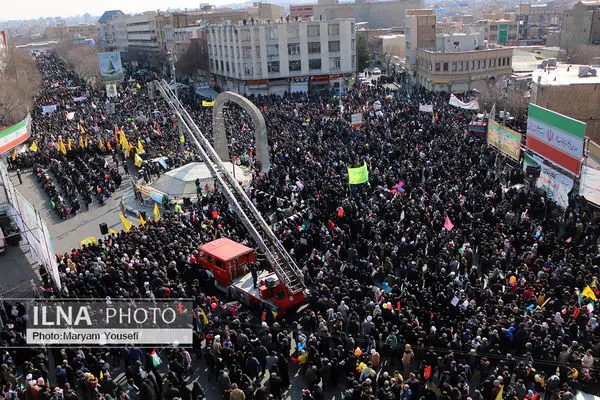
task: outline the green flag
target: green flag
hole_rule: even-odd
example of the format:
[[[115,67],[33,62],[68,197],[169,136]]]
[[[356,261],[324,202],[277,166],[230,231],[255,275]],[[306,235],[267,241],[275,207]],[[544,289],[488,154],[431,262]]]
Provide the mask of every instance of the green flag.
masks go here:
[[[360,184],[368,182],[368,178],[369,179],[367,166],[365,161],[361,167],[355,168],[348,168],[349,184]]]

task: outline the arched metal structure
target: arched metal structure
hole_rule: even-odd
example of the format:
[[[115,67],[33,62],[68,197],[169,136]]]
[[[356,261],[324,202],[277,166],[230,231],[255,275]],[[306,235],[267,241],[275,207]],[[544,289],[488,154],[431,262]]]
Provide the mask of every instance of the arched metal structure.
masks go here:
[[[217,96],[213,105],[213,117],[214,148],[222,161],[230,161],[230,157],[226,134],[224,116],[224,105],[228,102],[232,102],[240,106],[251,116],[255,129],[256,158],[260,163],[262,173],[270,171],[270,161],[268,147],[267,131],[265,119],[260,110],[249,100],[243,96],[230,91],[226,91]]]

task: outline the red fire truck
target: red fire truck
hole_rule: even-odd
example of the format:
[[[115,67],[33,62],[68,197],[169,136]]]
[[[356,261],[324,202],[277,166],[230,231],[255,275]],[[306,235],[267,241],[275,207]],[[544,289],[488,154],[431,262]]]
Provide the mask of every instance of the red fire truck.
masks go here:
[[[283,314],[290,309],[305,303],[306,297],[303,291],[293,293],[285,286],[274,272],[261,271],[258,276],[256,289],[254,285],[252,274],[249,269],[249,264],[256,261],[256,255],[254,249],[241,244],[227,238],[220,238],[200,246],[198,261],[202,266],[214,275],[216,286],[221,290],[226,291],[229,286],[233,286],[240,296],[243,303],[251,307],[265,302],[278,314]]]

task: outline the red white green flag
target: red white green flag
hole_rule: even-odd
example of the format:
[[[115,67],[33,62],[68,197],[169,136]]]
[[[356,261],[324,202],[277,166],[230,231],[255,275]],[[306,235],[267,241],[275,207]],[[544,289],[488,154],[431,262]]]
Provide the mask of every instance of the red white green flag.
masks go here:
[[[29,138],[30,134],[30,127],[31,117],[28,115],[24,120],[0,132],[0,154],[6,153],[24,142]]]

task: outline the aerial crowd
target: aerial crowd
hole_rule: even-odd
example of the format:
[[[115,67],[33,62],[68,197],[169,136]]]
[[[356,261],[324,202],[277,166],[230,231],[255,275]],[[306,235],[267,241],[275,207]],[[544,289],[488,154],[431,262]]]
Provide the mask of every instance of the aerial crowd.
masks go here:
[[[213,287],[197,261],[199,246],[220,236],[254,247],[254,242],[219,191],[201,187],[191,205],[177,210],[160,203],[160,218],[148,218],[145,226],[108,234],[93,243],[57,255],[62,284],[58,289],[45,274],[40,295],[50,297],[194,298],[194,347],[161,349],[159,364],[148,349],[67,348],[37,349],[10,348],[23,345],[27,316],[23,303],[5,304],[0,339],[0,397],[7,399],[211,399],[211,392],[230,400],[263,399],[498,400],[571,399],[579,390],[597,394],[600,331],[595,304],[599,295],[599,225],[593,210],[584,199],[572,194],[566,211],[523,181],[523,171],[467,131],[472,112],[449,106],[447,93],[392,91],[377,84],[352,88],[340,100],[327,93],[251,97],[267,121],[272,168],[267,174],[255,170],[253,120],[240,108],[231,104],[225,112],[231,156],[255,172],[248,193],[262,213],[282,219],[289,215],[282,208],[302,210],[299,217],[275,225],[273,230],[301,269],[309,293],[306,307],[284,316],[236,307]],[[144,179],[201,158],[177,128],[176,118],[163,100],[149,89],[149,82],[127,81],[119,85],[119,97],[108,99],[102,89],[91,89],[61,60],[49,52],[36,58],[44,80],[33,114],[33,134],[26,150],[7,157],[10,169],[33,173],[62,218],[76,218],[81,206],[98,207],[130,176],[145,175]],[[212,108],[199,106],[193,91],[179,93],[203,134],[212,139]],[[347,168],[367,164],[369,182],[349,186]],[[362,127],[354,129],[349,122],[352,113],[363,113]],[[421,102],[434,104],[435,114],[418,111]],[[193,380],[206,368],[209,384]],[[43,115],[41,106],[57,105],[56,110]],[[122,131],[128,143],[123,150]],[[289,202],[283,208],[276,198]]]

